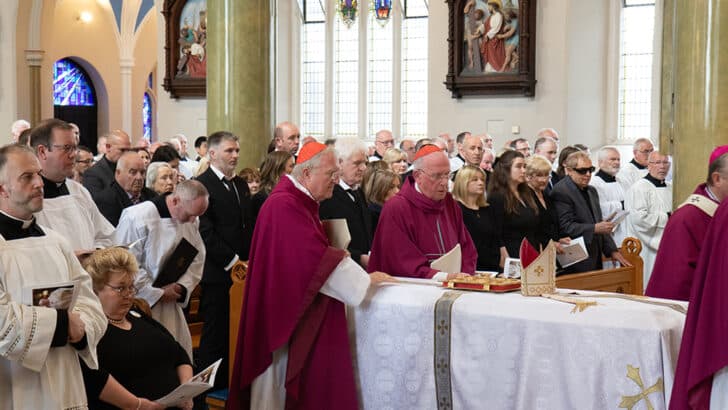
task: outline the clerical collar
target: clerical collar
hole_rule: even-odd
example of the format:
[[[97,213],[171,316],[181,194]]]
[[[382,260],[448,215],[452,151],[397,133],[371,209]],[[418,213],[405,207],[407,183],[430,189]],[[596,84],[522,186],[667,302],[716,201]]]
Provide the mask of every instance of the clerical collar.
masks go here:
[[[164,193],[164,194],[156,196],[150,200],[155,206],[161,218],[171,218],[171,214],[167,205],[166,200],[167,196],[172,193]]]
[[[69,195],[69,192],[66,183],[65,179],[60,183],[52,181],[42,176],[42,178],[44,185],[44,198],[46,199],[55,198],[60,196]]]
[[[647,166],[641,165],[635,161],[634,157],[630,162],[632,164],[638,169],[641,170],[643,170],[647,168]]]
[[[664,180],[660,180],[654,177],[648,173],[645,177],[645,179],[652,183],[655,187],[661,188],[667,186]]]
[[[602,179],[607,183],[612,183],[616,182],[616,177],[609,174],[600,169],[596,174],[596,176],[600,177]]]
[[[313,200],[317,202],[308,189],[305,187],[298,181],[292,176],[288,174],[284,175],[287,177],[291,180],[295,187],[301,191]]]
[[[35,218],[28,220],[16,218],[0,210],[0,234],[7,240],[12,240],[21,239],[34,236],[44,236],[45,234],[36,223]]]

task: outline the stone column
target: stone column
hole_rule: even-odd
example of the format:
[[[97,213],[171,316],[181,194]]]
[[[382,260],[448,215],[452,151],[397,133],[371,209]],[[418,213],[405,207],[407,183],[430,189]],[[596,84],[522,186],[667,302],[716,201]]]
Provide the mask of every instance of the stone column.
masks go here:
[[[728,8],[719,0],[697,0],[687,4],[679,0],[665,0],[663,43],[663,75],[661,119],[661,146],[668,148],[674,159],[674,204],[679,205],[707,175],[708,159],[711,152],[716,145],[728,144],[728,123],[725,119],[728,111],[728,27]]]
[[[28,119],[32,126],[37,125],[41,119],[41,90],[40,73],[44,52],[41,50],[25,50],[25,57],[29,70],[29,94],[30,116]]]
[[[134,60],[131,58],[121,58],[120,63],[121,89],[121,105],[122,109],[121,116],[121,129],[132,136],[132,144],[139,138],[140,138],[138,130],[132,129],[132,70],[134,66]],[[136,111],[141,111],[137,109]]]
[[[238,168],[258,166],[266,154],[266,149],[272,137],[271,110],[271,66],[270,62],[271,48],[271,0],[208,0],[207,57],[207,124],[208,134],[223,130],[232,132],[240,138],[240,156]]]

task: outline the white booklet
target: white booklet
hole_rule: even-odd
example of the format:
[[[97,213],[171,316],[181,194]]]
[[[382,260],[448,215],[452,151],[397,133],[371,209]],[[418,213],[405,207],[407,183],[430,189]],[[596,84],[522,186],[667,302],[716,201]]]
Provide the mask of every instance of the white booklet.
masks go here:
[[[614,223],[615,225],[612,231],[613,232],[616,230],[619,225],[627,216],[630,212],[629,210],[620,210],[614,212],[605,219],[606,221]]]
[[[351,240],[351,238],[346,219],[342,218],[323,220],[322,224],[332,246],[338,249],[346,250]]]
[[[589,257],[583,237],[577,237],[579,238],[571,239],[570,244],[561,244],[563,252],[562,254],[557,253],[556,257],[562,268],[565,268],[582,261]]]
[[[430,263],[431,268],[441,272],[452,273],[461,273],[461,263],[462,257],[460,244],[456,244],[454,248],[445,254]]]
[[[222,359],[220,359],[194,376],[187,382],[179,386],[171,392],[163,397],[155,401],[157,403],[167,407],[178,406],[213,387],[217,372]]]
[[[31,306],[41,306],[56,309],[64,309],[69,310],[74,305],[77,298],[79,287],[75,281],[68,281],[66,282],[61,282],[39,285],[24,287],[22,291],[22,303]]]

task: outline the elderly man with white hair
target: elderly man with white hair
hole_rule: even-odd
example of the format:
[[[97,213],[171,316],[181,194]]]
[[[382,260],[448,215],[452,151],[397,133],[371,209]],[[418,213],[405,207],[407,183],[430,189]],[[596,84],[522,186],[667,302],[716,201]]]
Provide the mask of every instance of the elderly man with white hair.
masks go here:
[[[335,144],[335,148],[338,154],[338,163],[340,171],[339,183],[334,187],[332,196],[320,203],[319,213],[322,220],[342,218],[346,220],[350,234],[351,240],[347,248],[351,255],[352,259],[366,269],[368,263],[372,237],[372,217],[368,208],[363,194],[360,188],[367,162],[366,151],[366,146],[359,138],[353,137],[338,138]]]
[[[600,206],[603,217],[607,218],[612,215],[625,209],[625,192],[617,174],[620,169],[620,153],[614,146],[605,146],[598,151],[597,156],[599,170],[592,178],[589,184],[597,190],[599,198]],[[617,225],[612,235],[615,243],[620,246],[627,233],[627,222],[623,222]]]
[[[369,272],[381,270],[396,276],[406,276],[444,280],[455,277],[463,273],[472,274],[475,270],[477,252],[471,237],[464,225],[461,208],[448,191],[450,166],[447,154],[438,147],[430,144],[422,146],[417,152],[413,165],[414,173],[405,180],[399,193],[386,202],[379,220],[372,247],[368,268]],[[442,272],[429,266],[432,262],[450,251],[458,244],[461,248],[461,262],[457,272]]]
[[[17,143],[19,137],[22,132],[31,127],[30,123],[28,121],[21,119],[14,121],[11,127],[11,137],[13,143]]]

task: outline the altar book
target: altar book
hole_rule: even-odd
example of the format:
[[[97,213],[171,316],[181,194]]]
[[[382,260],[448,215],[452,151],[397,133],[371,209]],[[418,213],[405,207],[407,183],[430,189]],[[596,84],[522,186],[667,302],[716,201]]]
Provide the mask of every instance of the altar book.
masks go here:
[[[222,359],[220,359],[193,377],[187,382],[179,386],[171,392],[163,397],[155,401],[165,407],[169,407],[178,406],[213,387],[217,372]]]
[[[430,263],[431,268],[437,270],[441,272],[450,273],[461,273],[462,255],[460,244],[456,244],[454,248],[445,254]]]
[[[327,236],[332,247],[339,249],[346,250],[351,240],[351,237],[346,219],[342,218],[323,220],[322,223]]]
[[[186,272],[199,251],[188,241],[183,237],[169,257],[165,261],[160,269],[156,279],[153,284],[154,287],[160,288],[176,281]]]

